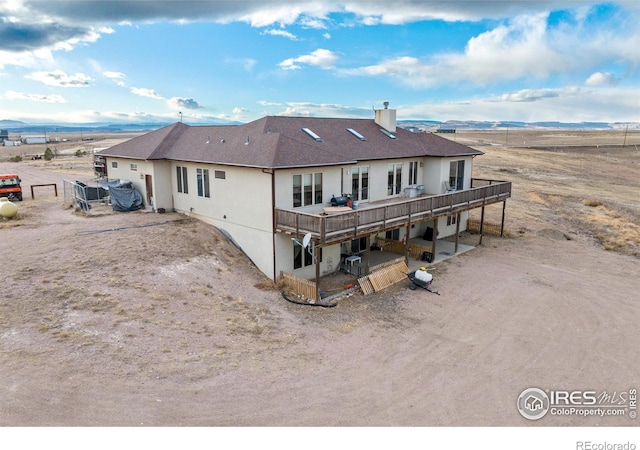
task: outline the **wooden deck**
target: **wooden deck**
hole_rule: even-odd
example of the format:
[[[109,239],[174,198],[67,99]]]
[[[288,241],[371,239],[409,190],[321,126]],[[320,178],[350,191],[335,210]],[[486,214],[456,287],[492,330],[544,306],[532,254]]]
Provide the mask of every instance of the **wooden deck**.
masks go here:
[[[330,215],[308,213],[287,209],[275,208],[276,231],[297,236],[302,236],[311,232],[312,239],[320,246],[341,242],[404,226],[408,226],[495,203],[503,202],[511,196],[511,182],[477,179],[472,179],[472,189],[453,192],[440,195],[424,196],[413,198],[401,198],[363,204],[357,209]]]

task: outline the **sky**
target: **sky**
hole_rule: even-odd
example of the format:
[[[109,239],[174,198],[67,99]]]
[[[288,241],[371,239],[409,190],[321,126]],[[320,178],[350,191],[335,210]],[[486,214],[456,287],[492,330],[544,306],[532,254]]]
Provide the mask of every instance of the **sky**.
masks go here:
[[[572,0],[492,1],[473,0],[451,1],[193,0],[0,0],[0,120],[16,120],[32,123],[154,123],[182,121],[189,124],[210,124],[228,121],[248,122],[268,115],[373,118],[373,111],[388,101],[400,120],[454,120],[548,122],[640,122],[640,1],[607,2]]]

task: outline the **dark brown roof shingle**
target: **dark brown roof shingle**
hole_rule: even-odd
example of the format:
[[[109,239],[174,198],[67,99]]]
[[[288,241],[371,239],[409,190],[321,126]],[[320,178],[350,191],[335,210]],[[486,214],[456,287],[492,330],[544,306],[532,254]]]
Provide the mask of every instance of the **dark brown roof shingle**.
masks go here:
[[[445,157],[483,154],[482,152],[431,133],[415,133],[399,128],[395,132],[396,139],[392,139],[380,131],[381,127],[372,119],[321,118],[269,116],[243,125],[204,126],[192,126],[176,123],[135,138],[102,151],[101,155],[150,160],[162,159],[277,169],[278,168],[318,166],[356,163],[360,161],[432,156]],[[366,139],[361,140],[349,132],[348,128],[354,129]],[[319,142],[302,129],[307,128],[320,137]]]

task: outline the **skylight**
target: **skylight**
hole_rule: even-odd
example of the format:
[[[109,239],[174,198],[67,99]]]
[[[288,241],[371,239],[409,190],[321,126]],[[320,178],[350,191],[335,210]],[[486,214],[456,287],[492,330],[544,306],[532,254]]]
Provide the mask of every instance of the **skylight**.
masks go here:
[[[322,138],[308,128],[302,128],[302,132],[303,131],[313,139],[318,142],[322,142]]]
[[[391,139],[396,139],[396,136],[394,135],[390,132],[385,129],[382,128],[378,130],[387,136]]]
[[[364,141],[366,140],[364,136],[355,130],[351,128],[347,128],[346,130],[352,134],[359,139],[359,140]]]

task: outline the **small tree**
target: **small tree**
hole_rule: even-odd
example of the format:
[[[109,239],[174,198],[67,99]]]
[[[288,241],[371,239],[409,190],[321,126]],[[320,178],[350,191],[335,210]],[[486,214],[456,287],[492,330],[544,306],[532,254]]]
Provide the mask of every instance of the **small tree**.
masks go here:
[[[47,161],[49,161],[53,159],[54,157],[53,151],[48,147],[47,148],[44,153],[44,159]]]

